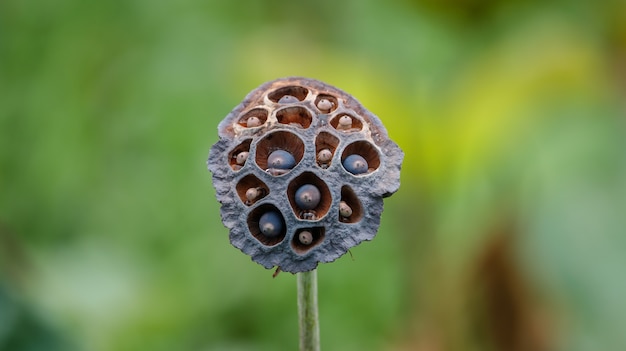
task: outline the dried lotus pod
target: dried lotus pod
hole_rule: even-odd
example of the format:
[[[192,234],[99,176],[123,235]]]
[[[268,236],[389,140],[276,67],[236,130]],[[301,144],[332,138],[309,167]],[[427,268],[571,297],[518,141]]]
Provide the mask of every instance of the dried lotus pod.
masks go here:
[[[320,262],[332,262],[363,241],[373,239],[377,233],[383,208],[383,199],[397,191],[400,184],[400,169],[404,154],[389,137],[380,120],[350,95],[334,87],[313,79],[293,77],[267,82],[251,92],[218,126],[219,140],[210,150],[208,165],[221,209],[222,222],[230,230],[230,243],[266,268],[278,267],[283,271],[294,273],[314,270]]]

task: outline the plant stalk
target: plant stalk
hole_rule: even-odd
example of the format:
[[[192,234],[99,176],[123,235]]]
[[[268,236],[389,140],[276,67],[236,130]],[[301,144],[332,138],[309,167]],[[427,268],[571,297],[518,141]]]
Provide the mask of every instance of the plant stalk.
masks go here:
[[[297,273],[297,288],[299,324],[299,347],[300,351],[320,351],[319,332],[318,303],[317,298],[317,272],[316,269],[306,272]]]

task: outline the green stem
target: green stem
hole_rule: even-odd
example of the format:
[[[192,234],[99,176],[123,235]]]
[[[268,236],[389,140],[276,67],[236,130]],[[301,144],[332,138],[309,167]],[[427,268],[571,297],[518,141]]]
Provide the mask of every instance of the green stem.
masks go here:
[[[297,276],[298,303],[298,308],[300,335],[300,340],[299,345],[300,351],[320,351],[319,334],[318,303],[317,300],[317,270],[311,270],[313,271],[298,273]]]

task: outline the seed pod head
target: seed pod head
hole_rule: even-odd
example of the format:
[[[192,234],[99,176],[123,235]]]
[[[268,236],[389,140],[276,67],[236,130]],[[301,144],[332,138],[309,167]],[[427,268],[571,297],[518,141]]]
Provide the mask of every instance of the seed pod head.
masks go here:
[[[251,92],[218,126],[219,141],[211,147],[208,164],[221,208],[222,221],[229,230],[231,244],[268,269],[278,266],[281,270],[294,273],[312,270],[321,262],[332,262],[363,241],[373,239],[378,229],[383,208],[383,199],[398,190],[403,153],[389,137],[380,120],[346,92],[316,80],[304,78],[285,78],[266,83]]]

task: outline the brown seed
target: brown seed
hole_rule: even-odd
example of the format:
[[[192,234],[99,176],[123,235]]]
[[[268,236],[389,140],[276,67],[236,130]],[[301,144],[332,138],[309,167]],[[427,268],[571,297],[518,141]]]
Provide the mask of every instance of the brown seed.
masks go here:
[[[332,156],[332,152],[328,149],[323,149],[319,151],[317,155],[318,162],[322,163],[326,163],[331,160]]]

